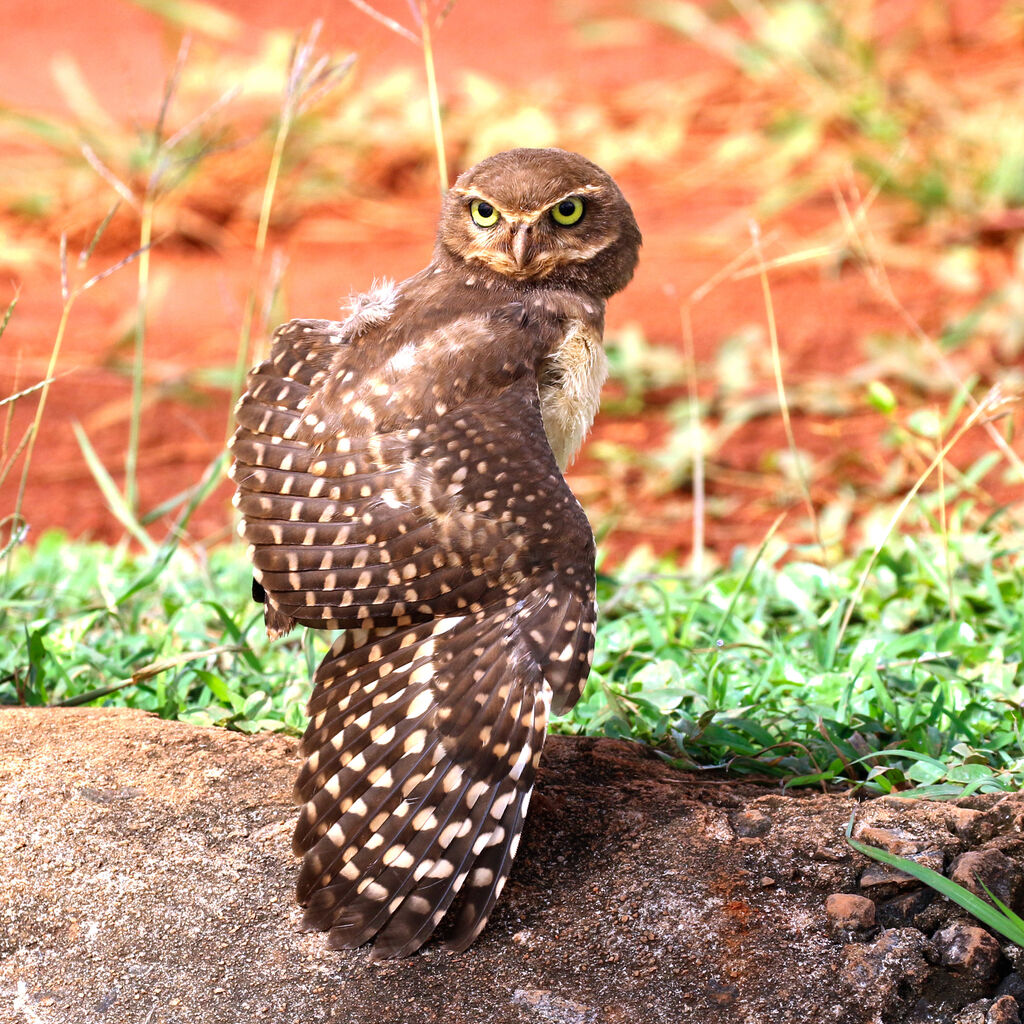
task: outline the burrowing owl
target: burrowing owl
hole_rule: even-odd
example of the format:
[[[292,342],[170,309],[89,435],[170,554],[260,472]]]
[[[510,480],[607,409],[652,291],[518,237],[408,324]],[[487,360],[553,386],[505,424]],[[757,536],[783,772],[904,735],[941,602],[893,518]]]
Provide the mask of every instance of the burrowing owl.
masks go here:
[[[480,933],[509,873],[521,834],[549,715],[573,706],[589,673],[596,617],[594,539],[587,519],[562,476],[594,418],[607,368],[602,343],[605,300],[631,280],[641,239],[633,214],[612,178],[580,155],[553,149],[518,149],[493,156],[462,174],[445,198],[433,260],[422,272],[399,284],[386,283],[355,299],[346,321],[294,320],[276,331],[270,358],[251,372],[232,443],[240,527],[254,561],[254,597],[265,601],[267,628],[275,636],[296,625],[344,630],[316,672],[295,798],[303,805],[293,847],[304,859],[297,888],[308,926],[330,930],[331,945],[349,949],[375,938],[374,956],[407,956],[428,938],[459,895],[445,943],[461,951]]]

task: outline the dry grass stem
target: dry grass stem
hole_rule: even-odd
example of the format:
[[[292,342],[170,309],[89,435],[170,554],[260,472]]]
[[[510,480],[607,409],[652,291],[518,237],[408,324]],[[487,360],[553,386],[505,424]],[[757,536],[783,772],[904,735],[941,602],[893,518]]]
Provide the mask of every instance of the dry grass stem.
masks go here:
[[[433,49],[432,30],[439,28],[455,5],[455,0],[451,0],[433,17],[433,27],[427,0],[408,0],[408,5],[412,16],[420,31],[419,37],[397,21],[378,10],[363,0],[349,0],[352,5],[403,38],[420,47],[423,57],[428,93],[428,99],[435,153],[437,162],[440,191],[443,197],[449,186],[449,181]]]
[[[899,299],[892,286],[883,262],[878,255],[878,246],[868,221],[861,212],[865,207],[865,203],[858,203],[858,213],[851,214],[845,196],[837,192],[837,204],[850,233],[851,240],[862,254],[870,283],[876,292],[896,313],[915,339],[925,348],[960,396],[977,412],[980,407],[979,402],[965,385],[937,343],[925,330]],[[1009,444],[988,418],[982,417],[979,421],[986,433],[1010,465],[1015,468],[1020,480],[1024,483],[1024,460]]]
[[[390,30],[406,39],[416,46],[420,46],[420,40],[417,36],[396,20],[382,13],[364,0],[348,0],[352,5]]]
[[[250,282],[240,327],[238,347],[232,382],[230,406],[232,410],[240,394],[247,369],[254,361],[254,344],[255,316],[258,298],[262,284],[271,215],[281,170],[285,148],[294,121],[312,95],[320,96],[350,70],[355,58],[351,57],[334,65],[326,55],[314,61],[315,46],[322,28],[322,21],[316,21],[305,37],[297,37],[294,43],[287,73],[284,97],[262,197],[250,273]],[[229,416],[226,430],[229,437],[233,427],[233,411]]]
[[[109,185],[117,194],[121,200],[128,203],[136,212],[141,212],[140,204],[133,192],[110,168],[106,166],[90,146],[83,142],[80,147],[83,156],[99,177]]]
[[[977,404],[968,417],[939,450],[895,509],[872,552],[858,580],[857,586],[848,601],[841,625],[833,645],[834,652],[838,652],[854,611],[867,583],[878,557],[904,513],[928,479],[964,435],[977,423],[983,424],[993,417],[1002,414],[1012,399],[1005,396],[997,384]]]
[[[704,447],[704,432],[700,414],[699,397],[692,319],[692,306],[684,302],[680,307],[681,328],[684,344],[684,357],[689,408],[689,423],[693,452],[692,488],[693,494],[693,528],[691,562],[692,571],[698,579],[704,576],[706,509]]]
[[[447,192],[449,185],[447,164],[441,119],[439,98],[436,79],[430,23],[425,0],[419,0],[421,39],[428,90],[428,100],[437,159],[440,191],[442,196]]]
[[[822,564],[827,568],[830,562],[829,554],[821,533],[818,517],[811,495],[809,483],[801,454],[796,444],[784,382],[774,306],[767,274],[763,261],[759,226],[752,221],[750,229],[754,251],[761,270],[760,278],[768,328],[773,369],[779,406],[788,446],[792,456],[799,485],[810,520],[815,540],[821,552]]]
[[[52,384],[57,378],[55,377],[40,381],[26,388],[20,390],[0,399],[0,408],[16,402],[21,399],[29,396]]]

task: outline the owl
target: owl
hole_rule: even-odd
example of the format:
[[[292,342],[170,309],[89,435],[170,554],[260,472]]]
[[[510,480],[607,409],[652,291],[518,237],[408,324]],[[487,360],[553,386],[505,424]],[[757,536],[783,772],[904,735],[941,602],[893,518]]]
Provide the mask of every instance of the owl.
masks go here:
[[[595,635],[595,546],[592,528],[562,475],[592,423],[608,368],[602,345],[605,301],[631,280],[642,239],[632,212],[612,177],[582,156],[555,149],[516,149],[490,157],[461,175],[445,197],[432,262],[402,283],[383,282],[353,301],[344,321],[294,320],[276,330],[269,358],[250,373],[231,444],[240,528],[254,566],[253,597],[264,602],[268,632],[277,637],[295,625],[343,630],[315,674],[295,796],[301,808],[292,848],[303,858],[297,888],[306,928],[326,930],[334,948],[354,948],[373,940],[373,957],[409,956],[438,928],[447,948],[463,951],[481,932],[509,874],[521,835],[549,718],[576,703],[589,672]]]

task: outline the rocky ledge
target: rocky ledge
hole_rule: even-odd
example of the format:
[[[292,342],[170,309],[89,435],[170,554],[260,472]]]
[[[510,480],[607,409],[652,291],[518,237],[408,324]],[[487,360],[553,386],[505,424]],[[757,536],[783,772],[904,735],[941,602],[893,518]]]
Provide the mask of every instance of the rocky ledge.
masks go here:
[[[856,807],[860,839],[927,862],[975,888],[978,880],[1024,912],[1024,796],[988,795],[953,803],[883,799],[860,803],[844,795],[801,794],[677,773],[640,748],[613,740],[550,739],[516,869],[487,930],[468,952],[455,956],[429,946],[410,961],[371,963],[366,952],[331,952],[320,934],[301,933],[292,894],[296,865],[290,854],[295,741],[197,728],[123,710],[10,710],[0,714],[0,1020],[30,1024],[234,1024],[241,1021],[441,1024],[681,1024],[1019,1024],[1024,1000],[1024,954],[915,881],[857,855],[843,841],[845,825]]]

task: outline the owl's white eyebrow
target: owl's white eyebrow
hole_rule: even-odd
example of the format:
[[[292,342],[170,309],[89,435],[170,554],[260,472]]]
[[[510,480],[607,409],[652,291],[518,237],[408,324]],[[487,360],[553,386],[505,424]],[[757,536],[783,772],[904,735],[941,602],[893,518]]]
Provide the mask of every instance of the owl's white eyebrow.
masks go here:
[[[598,184],[591,184],[575,188],[549,202],[541,210],[521,211],[515,211],[507,209],[490,197],[473,188],[453,188],[452,192],[468,200],[479,200],[487,203],[493,207],[507,220],[514,223],[532,223],[536,221],[548,210],[567,199],[584,195],[590,195],[603,192],[605,188]]]
[[[598,184],[592,184],[572,189],[548,204],[546,208],[550,208],[567,199],[579,196],[604,192],[604,187]]]
[[[492,199],[473,190],[458,190],[457,194],[464,196],[467,200],[479,200],[488,204],[501,214],[502,218],[513,223],[532,223],[539,219],[544,211],[513,211],[506,208]]]

